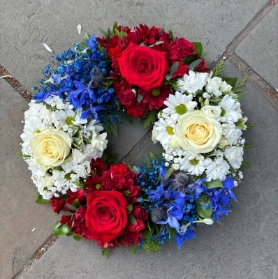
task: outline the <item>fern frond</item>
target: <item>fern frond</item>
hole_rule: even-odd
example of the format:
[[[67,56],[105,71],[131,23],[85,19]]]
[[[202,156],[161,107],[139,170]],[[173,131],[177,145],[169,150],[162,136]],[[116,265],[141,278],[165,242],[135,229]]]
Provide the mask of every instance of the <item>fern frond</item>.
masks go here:
[[[154,110],[147,112],[145,116],[143,117],[145,118],[144,123],[144,128],[146,128],[152,125],[153,125],[157,118],[158,112],[158,110],[155,110],[154,108]]]
[[[222,74],[224,63],[224,61],[222,61],[216,65],[213,69],[213,73],[212,77],[214,77],[221,76]]]

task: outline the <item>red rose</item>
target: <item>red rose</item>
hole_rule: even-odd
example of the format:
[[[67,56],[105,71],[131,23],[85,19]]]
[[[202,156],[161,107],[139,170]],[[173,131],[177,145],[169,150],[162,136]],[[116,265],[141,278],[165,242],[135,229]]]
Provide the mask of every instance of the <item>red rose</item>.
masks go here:
[[[163,81],[165,76],[169,69],[166,58],[166,53],[154,50],[148,47],[143,46],[139,46],[131,42],[127,48],[122,52],[122,56],[118,60],[120,71],[122,76],[126,79],[129,84],[138,86],[146,90],[150,90],[157,87],[160,87]]]
[[[114,239],[122,234],[128,222],[128,217],[126,208],[128,204],[122,193],[114,191],[96,191],[87,195],[87,209],[85,217],[86,225],[92,236],[94,240],[98,240],[99,246]]]

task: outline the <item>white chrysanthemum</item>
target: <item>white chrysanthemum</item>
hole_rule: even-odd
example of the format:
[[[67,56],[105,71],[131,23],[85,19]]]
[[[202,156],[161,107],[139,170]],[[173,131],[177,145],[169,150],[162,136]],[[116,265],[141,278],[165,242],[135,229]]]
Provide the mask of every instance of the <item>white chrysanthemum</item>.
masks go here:
[[[72,125],[75,117],[75,113],[73,110],[69,109],[64,109],[66,110],[57,110],[52,112],[52,120],[54,124],[57,129],[63,129],[64,131],[68,131],[69,127],[70,126]]]
[[[53,190],[55,189],[54,185],[53,187],[54,179],[48,174],[44,176],[40,176],[33,174],[32,174],[31,178],[34,184],[35,184],[40,195],[42,195],[43,199],[50,199],[53,195]]]
[[[34,116],[38,116],[41,117],[41,111],[46,107],[42,104],[44,103],[35,103],[35,102],[33,99],[32,102],[31,100],[29,104],[29,108],[28,110],[24,112],[25,120],[25,121]]]
[[[180,170],[186,171],[192,175],[201,175],[205,170],[205,161],[203,156],[201,155],[199,155],[195,154],[197,155],[192,156],[194,155],[185,156],[181,161],[180,166]]]
[[[225,179],[229,171],[229,164],[222,158],[224,157],[216,157],[214,160],[210,159],[211,158],[207,159],[206,173],[207,181],[209,181],[219,179],[222,181]]]
[[[76,114],[74,120],[73,119],[73,124],[78,126],[81,125],[87,124],[88,120],[83,118],[81,118],[81,116],[83,112],[84,111],[80,108],[76,110],[75,111]],[[93,120],[91,122],[95,123],[97,121]],[[70,105],[69,109],[71,107]]]
[[[207,73],[198,73],[200,72],[195,73],[194,71],[190,70],[188,76],[186,73],[183,77],[183,78],[176,80],[178,81],[178,85],[180,89],[180,91],[184,92],[185,91],[191,94],[193,94],[197,91],[202,89],[206,84],[207,81],[209,77],[209,74]]]
[[[188,112],[192,112],[197,105],[197,102],[193,101],[192,100],[193,96],[191,95],[185,95],[178,91],[174,94],[169,95],[169,96],[164,103],[167,107],[168,108],[163,109],[163,113],[169,114],[173,120],[177,121],[180,117],[181,116]]]
[[[27,121],[26,119],[23,131],[23,132],[21,135],[21,137],[24,143],[22,144],[25,145],[25,144],[29,145],[29,143],[34,134],[43,130],[49,126],[43,121],[43,119],[39,116],[32,116],[34,117],[30,117]]]
[[[60,110],[65,109],[65,107],[69,107],[70,106],[69,102],[64,102],[64,100],[58,96],[52,96],[43,101],[52,107],[57,109]]]
[[[224,152],[225,156],[231,165],[234,169],[239,169],[243,160],[243,152],[244,154],[243,147],[241,146],[230,146],[224,149],[226,150]]]
[[[221,102],[219,104],[219,108],[220,106],[222,110],[221,117],[221,121],[226,122],[230,121],[235,122],[242,118],[242,113],[240,107],[240,103],[235,100],[230,96],[229,95],[225,95]]]
[[[229,144],[232,145],[234,145],[238,143],[241,138],[242,134],[242,130],[236,127],[234,123],[232,122],[222,123],[222,135],[227,139]]]
[[[169,140],[174,136],[175,136],[174,128],[175,126],[175,120],[174,122],[171,118],[167,118],[165,119],[161,118],[154,124],[153,129],[154,133],[156,134],[155,139],[156,140],[158,141],[164,146],[169,144]]]

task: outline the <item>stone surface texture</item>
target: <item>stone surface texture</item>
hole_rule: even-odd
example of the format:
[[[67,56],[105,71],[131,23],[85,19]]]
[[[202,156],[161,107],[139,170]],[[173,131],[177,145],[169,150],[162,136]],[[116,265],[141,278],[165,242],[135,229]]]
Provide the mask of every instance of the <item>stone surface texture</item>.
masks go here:
[[[47,205],[40,205],[35,203],[36,197],[36,189],[31,180],[30,176],[30,172],[27,168],[27,164],[20,158],[19,154],[21,151],[20,143],[21,141],[20,137],[23,127],[23,111],[28,108],[28,102],[4,80],[0,78],[0,125],[1,129],[0,138],[1,145],[0,152],[0,168],[1,172],[0,187],[1,192],[0,199],[1,208],[0,227],[0,241],[1,245],[0,262],[0,278],[10,278],[20,270],[29,260],[34,253],[46,240],[51,235],[51,231],[56,218]]]
[[[1,189],[0,240],[0,279],[49,279],[80,278],[107,279],[136,278],[233,279],[278,279],[278,221],[277,217],[278,183],[277,169],[278,163],[278,120],[277,101],[264,97],[265,87],[260,83],[249,81],[245,87],[246,96],[242,101],[242,108],[251,123],[255,123],[256,127],[245,132],[246,142],[256,144],[253,148],[246,150],[245,157],[252,165],[250,169],[245,170],[243,180],[234,192],[239,202],[233,204],[233,212],[221,218],[221,224],[199,226],[196,239],[186,242],[180,252],[174,243],[165,245],[160,253],[155,254],[140,252],[133,256],[127,247],[112,252],[108,260],[103,258],[96,244],[89,241],[76,242],[71,238],[61,237],[54,243],[40,259],[34,260],[31,266],[25,267],[25,271],[17,275],[52,234],[52,227],[58,217],[53,214],[49,206],[36,204],[36,189],[31,180],[30,173],[24,161],[16,154],[20,152],[20,136],[23,126],[23,111],[29,107],[27,101],[3,79],[0,77],[0,151]],[[235,51],[227,61],[224,71],[227,76],[245,77],[248,73],[231,63],[235,57],[250,67],[252,72],[263,78],[266,86],[278,87],[277,47],[278,41],[277,22],[278,4],[269,0],[235,1],[215,0],[178,0],[174,1],[144,0],[86,0],[82,1],[66,0],[12,0],[1,1],[0,24],[0,64],[29,91],[42,77],[42,69],[48,64],[55,66],[53,55],[42,46],[44,42],[57,54],[73,46],[74,42],[82,40],[84,32],[101,34],[97,28],[108,29],[116,21],[122,25],[135,26],[140,23],[161,26],[167,30],[172,30],[175,36],[184,37],[191,41],[202,41],[205,51],[209,51],[207,62],[213,62],[222,55],[229,45]],[[118,153],[127,163],[139,165],[148,153],[161,151],[161,146],[151,143],[151,129],[143,129],[143,124],[134,120],[133,124],[125,123],[120,124],[118,137],[110,136],[111,150]],[[77,24],[82,24],[82,34],[77,33]]]
[[[236,49],[236,53],[254,70],[263,78],[270,84],[275,88],[278,89],[278,47],[277,49],[278,41],[278,25],[277,21],[278,13],[278,5],[276,5],[270,13],[262,20],[260,24],[255,27]]]
[[[42,77],[41,70],[50,63],[52,54],[43,47],[43,43],[47,44],[56,54],[71,47],[73,43],[82,40],[84,32],[101,34],[97,28],[107,29],[112,27],[115,21],[124,25],[135,26],[142,22],[151,25],[163,26],[167,30],[172,30],[175,36],[181,36],[193,41],[198,41],[202,40],[205,50],[210,52],[207,58],[210,62],[221,54],[234,38],[248,23],[261,8],[269,1],[263,0],[244,1],[240,0],[229,1],[221,0],[200,0],[196,1],[188,0],[178,0],[174,2],[170,0],[161,1],[157,0],[146,0],[142,1],[130,0],[126,1],[120,0],[116,1],[100,0],[77,2],[73,0],[22,0],[18,9],[18,0],[11,0],[1,3],[0,23],[1,27],[0,38],[0,57],[1,65],[9,69],[10,73],[16,77],[29,91],[35,85],[37,85]],[[77,31],[78,23],[83,26],[81,36]]]

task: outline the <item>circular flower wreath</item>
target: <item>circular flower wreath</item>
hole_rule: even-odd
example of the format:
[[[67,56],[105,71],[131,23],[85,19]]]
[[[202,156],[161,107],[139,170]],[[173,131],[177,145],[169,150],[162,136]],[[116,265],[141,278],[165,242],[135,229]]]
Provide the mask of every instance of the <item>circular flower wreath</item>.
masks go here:
[[[46,66],[40,88],[34,88],[35,93],[25,114],[22,150],[23,157],[32,173],[31,177],[37,188],[39,196],[37,202],[50,202],[54,212],[63,215],[54,227],[54,236],[71,235],[77,240],[84,238],[94,240],[103,250],[104,255],[108,254],[109,249],[121,246],[132,246],[132,252],[142,249],[156,251],[168,240],[174,240],[180,249],[184,241],[195,237],[195,229],[198,223],[212,225],[223,214],[227,215],[231,208],[230,199],[236,200],[233,189],[242,178],[242,170],[249,165],[243,160],[244,142],[242,132],[247,126],[240,107],[240,87],[246,81],[236,82],[236,78],[229,78],[222,75],[223,62],[211,70],[205,62],[201,43],[191,42],[183,38],[174,38],[172,32],[165,32],[162,28],[143,25],[133,28],[115,25],[102,38],[85,34],[85,40],[75,44],[74,50],[68,50],[54,57],[57,61],[54,67]],[[162,155],[151,154],[140,167],[131,167],[123,163],[112,162],[111,156],[103,156],[108,143],[107,132],[116,132],[117,123],[130,117],[144,118],[146,127],[153,125],[152,137],[154,142],[160,142],[163,148]]]

